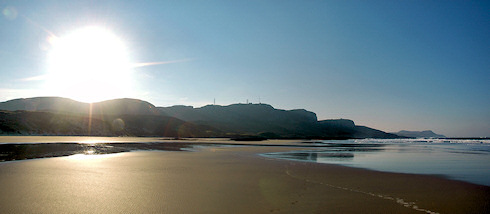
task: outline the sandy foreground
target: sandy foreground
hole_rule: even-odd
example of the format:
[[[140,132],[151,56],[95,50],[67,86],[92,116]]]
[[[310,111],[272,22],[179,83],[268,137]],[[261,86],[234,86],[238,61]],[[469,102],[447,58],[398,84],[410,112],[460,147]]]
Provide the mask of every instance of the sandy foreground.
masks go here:
[[[260,153],[297,150],[293,147],[240,146],[238,147],[205,147],[193,152],[171,151],[139,151],[102,155],[84,155],[5,162],[0,163],[0,213],[424,213],[489,213],[490,205],[490,187],[449,180],[433,176],[379,172],[336,165],[321,164],[273,159],[259,156]]]

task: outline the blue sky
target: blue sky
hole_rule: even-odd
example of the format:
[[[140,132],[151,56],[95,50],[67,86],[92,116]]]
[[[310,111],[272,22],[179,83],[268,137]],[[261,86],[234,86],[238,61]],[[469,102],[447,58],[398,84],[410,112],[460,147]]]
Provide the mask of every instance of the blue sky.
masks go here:
[[[118,95],[146,100],[158,106],[167,106],[179,104],[198,106],[211,104],[215,98],[217,104],[224,105],[247,101],[268,103],[277,108],[290,109],[302,108],[315,112],[319,119],[348,118],[359,124],[387,131],[430,129],[448,136],[490,136],[490,18],[488,1],[225,1],[4,1],[0,5],[0,101],[22,97],[45,96],[61,96],[55,92],[44,90],[47,79],[37,78],[48,73],[47,59],[50,51],[45,45],[49,32],[60,37],[85,26],[102,26],[117,35],[126,45],[132,62],[169,62],[165,64],[133,68],[131,93]]]

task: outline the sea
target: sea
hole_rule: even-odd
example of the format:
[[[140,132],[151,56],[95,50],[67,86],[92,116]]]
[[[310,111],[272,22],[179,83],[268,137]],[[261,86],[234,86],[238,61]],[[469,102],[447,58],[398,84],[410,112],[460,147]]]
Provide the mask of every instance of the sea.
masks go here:
[[[358,140],[335,140],[317,141],[314,143],[321,148],[301,150],[302,151],[270,153],[263,156],[292,160],[331,164],[338,164],[346,166],[389,172],[422,174],[442,176],[450,179],[470,182],[471,183],[490,186],[490,140],[486,139],[473,139],[469,140],[461,139],[362,139]]]

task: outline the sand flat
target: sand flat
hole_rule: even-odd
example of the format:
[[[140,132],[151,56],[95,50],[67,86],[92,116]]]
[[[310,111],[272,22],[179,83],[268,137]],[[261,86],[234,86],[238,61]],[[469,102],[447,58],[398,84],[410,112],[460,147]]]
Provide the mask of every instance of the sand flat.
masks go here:
[[[426,212],[449,213],[488,213],[490,194],[489,187],[477,185],[430,176],[379,172],[334,165],[291,161],[274,159],[258,156],[257,153],[287,151],[299,148],[277,147],[208,147],[196,152],[142,151],[104,155],[59,157],[21,161],[5,162],[0,164],[0,213],[362,213],[417,213]]]

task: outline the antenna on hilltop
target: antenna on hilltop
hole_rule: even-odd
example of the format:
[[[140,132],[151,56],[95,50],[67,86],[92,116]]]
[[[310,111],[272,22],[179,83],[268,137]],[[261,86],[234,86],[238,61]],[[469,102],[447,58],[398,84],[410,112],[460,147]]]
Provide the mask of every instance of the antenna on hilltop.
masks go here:
[[[216,99],[214,97],[213,104],[214,105],[216,105]]]

